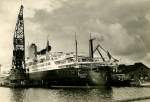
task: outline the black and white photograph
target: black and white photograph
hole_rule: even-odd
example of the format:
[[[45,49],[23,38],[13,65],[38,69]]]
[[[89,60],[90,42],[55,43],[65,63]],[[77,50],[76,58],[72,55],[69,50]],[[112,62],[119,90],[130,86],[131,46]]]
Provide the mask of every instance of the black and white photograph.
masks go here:
[[[0,0],[0,102],[150,102],[150,0],[38,0]]]

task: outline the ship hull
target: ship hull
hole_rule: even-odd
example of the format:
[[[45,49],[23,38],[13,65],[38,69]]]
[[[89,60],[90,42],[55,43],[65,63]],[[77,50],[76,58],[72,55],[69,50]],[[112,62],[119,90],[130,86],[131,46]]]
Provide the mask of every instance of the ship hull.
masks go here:
[[[89,68],[69,68],[59,69],[43,71],[37,72],[29,73],[29,80],[35,83],[42,84],[50,85],[63,86],[96,86],[94,85],[99,86],[103,85],[102,86],[106,85],[109,80],[110,73],[109,72],[110,68],[105,66],[106,67],[92,68],[93,69]]]

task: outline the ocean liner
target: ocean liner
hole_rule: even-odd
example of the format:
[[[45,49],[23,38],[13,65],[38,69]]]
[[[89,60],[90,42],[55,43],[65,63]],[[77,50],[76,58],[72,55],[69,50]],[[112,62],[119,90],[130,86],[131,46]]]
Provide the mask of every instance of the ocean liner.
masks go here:
[[[76,86],[80,85],[84,86],[84,85],[88,86],[93,85],[104,85],[108,84],[110,77],[111,72],[117,68],[117,60],[112,57],[109,52],[104,49],[99,45],[94,49],[93,48],[93,40],[95,39],[90,39],[89,42],[89,55],[83,55],[78,53],[77,48],[77,40],[75,39],[76,50],[77,51],[68,53],[60,52],[51,52],[51,46],[49,45],[49,41],[47,41],[47,43],[46,48],[40,51],[37,51],[37,47],[36,44],[32,44],[29,48],[29,56],[26,60],[26,67],[29,79],[31,81],[34,83],[38,83],[54,85],[61,86],[65,85],[68,86]],[[108,56],[106,56],[110,59],[106,61],[99,49],[101,49],[100,48],[106,52]],[[100,56],[101,57],[94,57],[94,54],[97,50]]]
[[[51,45],[50,47],[48,39],[47,42],[46,48],[41,50],[42,51],[37,51],[37,47],[36,44],[32,44],[29,48],[29,58],[28,56],[25,60],[25,41],[24,28],[23,9],[23,5],[21,5],[15,29],[13,41],[14,48],[13,50],[12,67],[10,71],[9,79],[11,84],[14,83],[17,85],[22,85],[22,83],[31,82],[31,84],[36,85],[42,84],[55,85],[76,85],[106,85],[109,81],[111,74],[112,70],[116,69],[117,65],[116,62],[118,61],[114,58],[113,58],[109,52],[102,48],[102,46],[98,44],[95,48],[94,50],[93,46],[93,41],[96,40],[90,37],[89,44],[89,55],[83,55],[78,53],[78,46],[76,36],[75,37],[75,53],[71,52],[70,53],[58,52],[52,52],[51,49]],[[110,60],[106,60],[103,56],[101,52],[102,50],[106,53],[107,57]],[[95,57],[94,54],[97,50],[100,56],[99,58]]]

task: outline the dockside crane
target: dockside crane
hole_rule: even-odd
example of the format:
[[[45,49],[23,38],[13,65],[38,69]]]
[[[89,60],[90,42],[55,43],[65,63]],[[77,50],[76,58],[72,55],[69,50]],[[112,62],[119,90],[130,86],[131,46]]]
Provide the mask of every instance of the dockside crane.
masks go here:
[[[13,51],[12,66],[10,73],[10,78],[9,76],[10,81],[17,83],[19,82],[19,83],[26,79],[27,78],[26,75],[25,60],[25,43],[24,28],[23,10],[24,6],[23,8],[23,5],[21,5],[17,20],[17,21],[14,33],[13,42],[13,47],[14,45]]]

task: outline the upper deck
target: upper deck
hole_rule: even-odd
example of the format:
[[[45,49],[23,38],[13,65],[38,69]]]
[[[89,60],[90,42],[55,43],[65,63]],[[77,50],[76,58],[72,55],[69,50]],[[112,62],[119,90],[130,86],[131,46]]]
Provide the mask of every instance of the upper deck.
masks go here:
[[[79,67],[89,68],[89,65],[92,69],[92,67],[107,66],[115,67],[116,65],[113,63],[109,61],[102,61],[102,59],[98,57],[92,59],[89,57],[85,55],[79,55],[78,54],[77,59],[76,61],[76,57],[75,53],[71,52],[72,53],[55,52],[53,53],[49,53],[44,55],[40,55],[35,59],[26,59],[26,68],[29,69],[29,72],[33,72],[40,71],[50,70],[66,68],[81,68]]]

